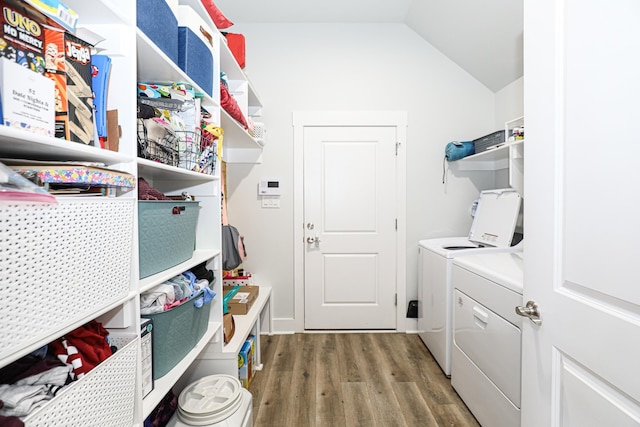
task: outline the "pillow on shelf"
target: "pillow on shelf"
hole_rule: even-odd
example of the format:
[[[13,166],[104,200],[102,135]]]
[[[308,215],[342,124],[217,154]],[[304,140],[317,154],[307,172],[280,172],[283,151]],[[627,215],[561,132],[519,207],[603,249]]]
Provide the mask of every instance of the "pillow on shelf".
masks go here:
[[[230,94],[226,85],[222,84],[220,86],[220,102],[223,109],[233,118],[242,125],[245,130],[248,126],[246,119],[243,114],[235,99]]]
[[[245,36],[242,34],[225,32],[221,32],[227,41],[227,45],[235,59],[241,69],[245,69]]]
[[[224,14],[219,10],[212,0],[202,0],[202,3],[215,25],[219,29],[225,29],[230,27],[234,25],[234,23],[226,18]]]

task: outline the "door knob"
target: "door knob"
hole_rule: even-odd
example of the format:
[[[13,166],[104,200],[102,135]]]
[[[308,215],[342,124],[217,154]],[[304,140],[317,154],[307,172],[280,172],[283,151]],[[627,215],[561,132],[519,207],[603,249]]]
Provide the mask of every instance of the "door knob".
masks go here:
[[[542,321],[541,322],[539,307],[537,303],[533,301],[528,301],[526,306],[516,306],[515,309],[516,314],[524,317],[528,317],[533,323],[537,325],[541,325]]]
[[[320,241],[319,237],[315,236],[316,237],[307,237],[306,241],[307,241],[308,245],[309,244],[319,243]]]

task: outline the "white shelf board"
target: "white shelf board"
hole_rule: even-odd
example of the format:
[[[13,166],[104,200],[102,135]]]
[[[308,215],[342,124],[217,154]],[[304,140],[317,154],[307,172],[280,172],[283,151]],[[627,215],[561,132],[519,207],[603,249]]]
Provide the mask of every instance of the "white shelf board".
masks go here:
[[[101,24],[106,22],[113,23],[125,23],[134,22],[131,17],[127,16],[119,5],[110,5],[111,0],[103,1],[69,0],[63,2],[72,9],[78,16],[78,25]],[[112,0],[115,2],[124,0]]]
[[[508,130],[506,131],[510,130],[516,127],[519,127],[524,125],[524,116],[520,116],[522,117],[515,118],[506,122],[504,127]],[[508,136],[508,132],[507,132],[507,136]]]
[[[248,96],[248,103],[251,110],[252,106],[253,108],[260,109],[256,107],[262,107],[263,105],[257,92],[249,79],[248,81],[248,85],[249,89]]]
[[[144,278],[139,281],[139,291],[142,293],[157,285],[162,283],[191,268],[220,254],[220,250],[196,250],[190,259],[154,275]]]
[[[198,181],[206,182],[219,180],[218,176],[196,172],[168,165],[158,162],[146,159],[139,158],[137,159],[139,175],[151,179],[160,179],[165,180],[170,179],[174,181],[187,181],[191,182]]]
[[[203,91],[201,87],[194,83],[190,77],[162,51],[139,29],[136,29],[137,49],[137,78],[139,82],[158,83],[189,82],[197,91],[206,94],[202,100],[202,106],[206,108],[218,107],[218,103],[208,94]]]
[[[221,125],[224,130],[223,143],[224,148],[230,147],[235,148],[257,148],[261,149],[262,147],[244,128],[223,109],[221,109]]]
[[[223,354],[230,356],[237,357],[237,355],[257,320],[270,297],[272,291],[272,287],[263,286],[259,286],[260,290],[258,296],[251,307],[249,311],[246,315],[232,315],[235,323],[235,332],[230,342],[224,345],[223,350]]]
[[[154,389],[144,398],[143,405],[143,418],[146,418],[160,402],[167,392],[171,389],[206,346],[216,333],[220,330],[222,326],[221,322],[209,322],[208,328],[204,335],[196,345],[174,368],[162,377],[154,381]]]
[[[249,164],[258,164],[262,163],[262,149],[260,148],[247,149],[241,148],[235,148],[231,147],[225,149],[223,153],[223,160],[227,163],[242,164],[240,163]]]
[[[228,80],[248,80],[244,72],[240,67],[227,44],[226,39],[224,35],[220,35],[224,38],[221,39],[220,57],[220,61],[221,69],[227,76]]]
[[[496,148],[472,155],[450,163],[450,165],[455,167],[459,170],[496,170],[508,168],[509,147],[521,144],[524,141],[516,141],[514,142],[508,142]]]
[[[227,45],[226,40],[222,34],[219,34],[220,38],[220,65],[221,71],[225,72],[229,80],[244,80],[249,81],[249,107],[261,107],[263,106],[256,91],[251,84],[243,69],[241,69]],[[181,5],[190,6],[209,26],[213,31],[217,31],[217,28],[200,0],[178,0]]]
[[[230,50],[226,42],[226,39],[221,34],[220,53],[221,70],[227,75],[228,80],[244,80],[248,82],[249,89],[248,94],[248,105],[251,107],[262,107],[263,105],[258,94],[243,69],[241,69]]]
[[[0,125],[0,157],[10,158],[14,157],[27,158],[35,160],[64,160],[101,162],[109,165],[113,164],[130,162],[133,158],[116,152],[76,142],[33,134],[26,131]]]
[[[5,366],[52,342],[55,337],[60,337],[67,333],[80,327],[90,321],[97,318],[106,313],[126,303],[136,297],[137,292],[129,292],[126,297],[119,298],[107,303],[101,308],[75,320],[66,324],[62,327],[56,330],[50,330],[47,336],[33,341],[26,345],[19,348],[16,352],[9,355],[2,360],[2,366]]]

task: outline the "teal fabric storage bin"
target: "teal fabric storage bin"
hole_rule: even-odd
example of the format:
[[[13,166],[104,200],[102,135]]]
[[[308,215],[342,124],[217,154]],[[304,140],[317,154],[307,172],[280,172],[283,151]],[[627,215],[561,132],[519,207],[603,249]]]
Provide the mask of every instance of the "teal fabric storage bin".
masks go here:
[[[151,319],[153,323],[152,354],[153,376],[154,380],[161,378],[180,362],[197,344],[207,331],[212,304],[205,304],[198,308],[194,307],[194,301],[203,296],[202,290],[194,297],[178,306],[166,311],[158,313],[141,315],[141,317]]]
[[[191,258],[195,249],[195,238],[199,207],[199,202],[189,201],[138,201],[138,210],[139,254],[139,277],[144,278],[162,271],[179,264]]]

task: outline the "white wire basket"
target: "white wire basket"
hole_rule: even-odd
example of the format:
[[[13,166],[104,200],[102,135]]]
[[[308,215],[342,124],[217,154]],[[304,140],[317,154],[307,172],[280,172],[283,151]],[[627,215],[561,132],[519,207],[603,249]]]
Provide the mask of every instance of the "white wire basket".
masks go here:
[[[202,134],[199,129],[193,132],[189,131],[183,131],[175,132],[178,140],[178,167],[191,171],[214,175],[216,166],[216,141],[208,136]]]

